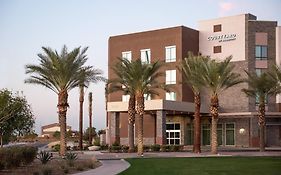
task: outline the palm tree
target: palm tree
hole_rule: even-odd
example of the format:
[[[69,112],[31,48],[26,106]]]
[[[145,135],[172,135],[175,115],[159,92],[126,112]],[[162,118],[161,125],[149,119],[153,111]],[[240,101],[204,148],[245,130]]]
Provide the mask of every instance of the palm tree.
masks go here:
[[[130,111],[129,114],[133,116],[136,112],[137,118],[138,129],[137,133],[138,137],[138,155],[143,155],[143,126],[144,104],[144,94],[151,95],[158,95],[155,89],[161,88],[165,87],[156,80],[163,75],[159,70],[161,66],[160,62],[156,62],[151,64],[142,63],[141,58],[131,62],[126,59],[120,59],[120,63],[115,66],[113,70],[116,72],[117,78],[111,81],[116,85],[117,82],[119,82],[119,86],[110,86],[113,91],[122,90],[126,94],[130,94],[129,106],[128,111]],[[129,117],[129,123],[133,122],[132,118]],[[135,105],[136,107],[134,111]]]
[[[250,73],[246,71],[247,75],[248,75],[248,79],[244,80],[248,83],[248,89],[242,89],[243,92],[247,95],[251,97],[258,98],[258,104],[259,102],[258,111],[258,123],[260,130],[259,129],[260,135],[260,143],[259,141],[260,147],[260,152],[265,151],[265,122],[266,124],[265,115],[265,110],[266,98],[272,95],[277,95],[275,94],[280,93],[280,88],[278,80],[278,76],[274,76],[279,74],[278,69],[277,67],[275,74],[274,72],[267,73],[263,73],[259,76],[255,73]]]
[[[204,63],[208,62],[208,58],[200,55],[196,56],[191,53],[193,52],[188,52],[188,57],[183,60],[179,69],[184,73],[185,82],[191,87],[194,94],[194,101],[195,105],[194,116],[194,139],[193,150],[196,154],[201,152],[201,127],[200,110],[201,102],[200,97],[200,93],[205,86],[202,75],[205,73],[204,67]]]
[[[30,64],[25,66],[26,74],[30,74],[29,78],[25,80],[25,83],[35,84],[40,85],[46,87],[54,92],[58,95],[58,102],[57,106],[60,126],[60,155],[65,155],[66,147],[66,118],[67,108],[69,107],[68,100],[68,94],[70,90],[79,86],[83,81],[86,86],[87,82],[96,80],[95,73],[95,69],[92,68],[92,66],[84,66],[87,60],[85,53],[87,51],[87,47],[81,50],[81,47],[76,48],[69,53],[65,45],[62,49],[60,54],[56,51],[54,51],[50,48],[42,47],[44,54],[38,54],[40,64],[38,65]]]
[[[80,92],[79,101],[79,149],[82,150],[83,150],[83,111],[84,95],[84,87],[85,86],[81,85],[79,87]]]
[[[92,92],[90,92],[88,97],[89,103],[89,128],[91,128],[92,128],[92,100],[93,102],[92,97]],[[92,142],[92,130],[90,129],[89,132],[89,144],[93,143]]]
[[[221,92],[233,86],[242,82],[243,81],[239,78],[240,74],[232,72],[235,66],[230,64],[231,58],[233,57],[229,56],[231,57],[227,57],[224,61],[220,62],[213,60],[208,61],[205,65],[205,69],[206,73],[203,75],[206,86],[210,91],[211,92],[210,107],[210,112],[212,117],[211,136],[211,153],[213,154],[217,154],[217,124],[219,116],[218,112],[219,104],[219,99],[218,97]]]
[[[85,86],[87,88],[92,81],[92,83],[96,83],[99,81],[105,81],[105,78],[101,76],[102,72],[101,70],[92,68],[91,71],[86,70],[85,68],[81,70],[83,75],[79,85],[80,94],[79,97],[79,136],[79,147],[81,151],[83,148],[83,112],[84,94],[84,90]],[[87,57],[85,54],[88,48],[86,48],[81,52],[80,57]]]
[[[128,121],[128,136],[129,148],[129,152],[133,152],[134,150],[134,133],[135,113],[135,81],[134,77],[130,77],[131,74],[133,74],[133,71],[131,62],[124,58],[123,59],[119,59],[119,63],[115,65],[116,66],[112,68],[117,76],[118,77],[110,80],[109,79],[108,86],[109,88],[107,89],[108,93],[110,93],[118,91],[123,91],[124,94],[129,95],[130,95],[128,107],[128,116],[129,114]]]

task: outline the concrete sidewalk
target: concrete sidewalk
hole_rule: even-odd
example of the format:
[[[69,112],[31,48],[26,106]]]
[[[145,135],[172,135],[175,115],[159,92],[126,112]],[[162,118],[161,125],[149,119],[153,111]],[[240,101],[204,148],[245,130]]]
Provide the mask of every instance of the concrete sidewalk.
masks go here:
[[[115,160],[101,160],[102,165],[99,167],[98,168],[83,172],[75,174],[73,175],[115,175],[129,168],[130,164],[126,161],[122,159],[117,159]]]

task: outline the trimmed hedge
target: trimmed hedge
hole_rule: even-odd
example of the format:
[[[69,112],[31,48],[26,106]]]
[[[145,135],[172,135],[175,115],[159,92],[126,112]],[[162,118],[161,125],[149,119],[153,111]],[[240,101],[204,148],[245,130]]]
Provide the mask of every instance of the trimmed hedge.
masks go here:
[[[0,170],[3,169],[7,169],[14,168],[18,167],[22,165],[27,165],[33,162],[36,157],[37,153],[37,148],[28,146],[18,147],[20,146],[14,146],[16,147],[1,148],[0,151],[0,158],[1,156],[0,163]]]

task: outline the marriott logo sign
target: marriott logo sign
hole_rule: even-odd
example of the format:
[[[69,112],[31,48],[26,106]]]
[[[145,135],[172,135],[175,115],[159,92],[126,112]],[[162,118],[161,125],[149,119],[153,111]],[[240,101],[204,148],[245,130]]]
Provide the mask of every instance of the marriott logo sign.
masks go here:
[[[220,35],[210,36],[206,39],[209,41],[213,41],[224,42],[229,41],[236,40],[237,35],[235,34],[224,34]]]

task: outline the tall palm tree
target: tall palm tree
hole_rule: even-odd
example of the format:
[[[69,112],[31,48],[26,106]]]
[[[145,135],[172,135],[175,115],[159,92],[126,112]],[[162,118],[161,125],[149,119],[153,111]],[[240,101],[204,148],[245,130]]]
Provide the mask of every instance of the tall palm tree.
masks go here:
[[[92,128],[92,100],[93,102],[92,97],[92,92],[90,92],[88,97],[89,103],[89,128],[91,128]],[[92,130],[90,129],[89,132],[89,142],[91,145],[92,141]]]
[[[132,73],[133,70],[131,62],[125,58],[121,59],[119,59],[119,63],[115,65],[112,69],[113,69],[117,77],[108,81],[108,93],[110,93],[118,91],[122,91],[125,95],[130,95],[128,107],[128,116],[129,114],[128,121],[128,136],[129,148],[129,152],[133,152],[134,150],[134,134],[135,114],[135,81],[134,77],[130,77],[130,76],[133,72]]]
[[[120,59],[120,63],[115,66],[114,70],[118,78],[112,81],[115,82],[119,82],[123,87],[119,85],[119,88],[115,88],[115,90],[119,90],[123,89],[124,93],[130,95],[129,106],[128,111],[132,111],[128,114],[133,115],[135,112],[137,115],[137,121],[138,129],[137,133],[138,137],[138,154],[143,156],[143,126],[144,104],[144,94],[157,95],[159,94],[154,89],[159,89],[165,87],[156,80],[164,73],[160,73],[159,70],[162,64],[158,61],[150,64],[142,63],[141,58],[131,62],[126,59]],[[130,124],[133,121],[129,121]],[[136,107],[134,111],[135,105]]]
[[[82,150],[83,150],[83,111],[84,95],[84,86],[82,85],[80,85],[79,88],[80,93],[79,98],[79,149]]]
[[[83,148],[83,112],[84,94],[84,88],[89,86],[90,83],[96,83],[99,81],[105,81],[105,79],[102,75],[101,77],[102,72],[101,70],[92,68],[91,71],[87,71],[85,68],[81,70],[83,75],[79,85],[79,89],[80,93],[79,98],[79,147],[81,151]],[[87,58],[87,55],[85,55],[85,51],[86,52],[88,48],[85,48],[81,53],[79,56],[82,57]]]
[[[260,135],[260,143],[259,141],[260,147],[260,152],[265,151],[265,126],[266,122],[265,117],[265,110],[266,98],[272,95],[277,95],[275,94],[280,93],[280,88],[279,84],[278,79],[275,75],[278,75],[278,70],[279,69],[275,69],[277,72],[263,73],[259,76],[255,73],[250,73],[246,71],[247,75],[248,75],[248,79],[244,80],[248,83],[248,89],[242,89],[243,92],[247,95],[251,97],[258,98],[258,104],[259,102],[258,111],[258,123],[260,130],[259,129]]]
[[[232,56],[229,57],[227,57],[224,61],[220,62],[214,61],[216,60],[211,60],[206,63],[205,66],[206,73],[203,75],[206,86],[210,91],[211,92],[210,107],[210,112],[212,117],[211,132],[211,153],[213,154],[217,154],[217,124],[219,116],[218,112],[219,104],[219,99],[218,97],[221,92],[233,86],[242,82],[243,81],[239,78],[240,74],[232,72],[235,66],[229,63],[231,62]]]
[[[57,106],[60,126],[60,155],[65,155],[66,147],[66,118],[67,108],[69,107],[68,100],[68,95],[69,91],[81,85],[81,82],[85,82],[85,83],[96,80],[95,74],[95,69],[92,68],[92,66],[84,66],[87,60],[85,53],[87,51],[87,47],[81,50],[80,46],[69,52],[68,51],[66,45],[62,49],[60,54],[56,51],[54,51],[50,48],[42,47],[44,53],[38,55],[40,63],[39,65],[29,64],[25,66],[26,74],[30,74],[30,77],[25,80],[25,83],[35,84],[40,85],[46,87],[54,92],[58,95],[58,102]]]
[[[203,87],[205,87],[205,83],[202,76],[203,75],[205,74],[204,63],[208,62],[208,58],[200,55],[196,56],[191,52],[188,52],[188,57],[183,60],[180,67],[179,68],[183,73],[185,77],[184,77],[185,82],[191,87],[194,94],[194,101],[195,105],[194,116],[194,139],[193,150],[196,154],[201,152],[201,128],[200,109],[201,103],[200,96],[200,92],[201,92]]]

